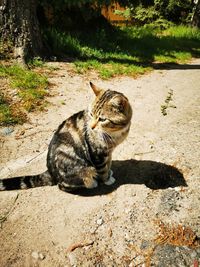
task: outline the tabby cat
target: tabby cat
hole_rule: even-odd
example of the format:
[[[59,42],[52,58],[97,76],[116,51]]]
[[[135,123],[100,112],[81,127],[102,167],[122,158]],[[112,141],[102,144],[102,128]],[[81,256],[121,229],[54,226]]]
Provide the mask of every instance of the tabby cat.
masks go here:
[[[111,167],[111,160],[113,149],[127,137],[131,122],[132,110],[127,98],[121,93],[110,90],[104,90],[99,88],[92,83],[90,85],[94,92],[96,97],[92,105],[87,109],[79,112],[73,115],[66,120],[59,126],[52,139],[49,146],[47,158],[47,171],[39,175],[27,176],[3,179],[0,179],[0,190],[6,190],[23,189],[49,185],[58,185],[61,190],[70,191],[82,187],[91,189],[98,186],[98,180],[107,185],[112,185],[115,181]]]

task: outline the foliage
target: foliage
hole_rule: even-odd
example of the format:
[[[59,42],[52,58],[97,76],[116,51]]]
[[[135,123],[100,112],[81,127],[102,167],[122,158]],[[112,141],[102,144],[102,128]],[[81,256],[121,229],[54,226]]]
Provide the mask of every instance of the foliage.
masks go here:
[[[183,0],[185,1],[177,0],[164,0],[166,1],[156,0],[149,1],[143,0],[139,0],[137,1],[129,1],[129,2],[125,11],[116,11],[116,13],[121,15],[125,17],[127,20],[127,18],[132,19],[134,23],[138,25],[142,25],[155,22],[156,21],[157,25],[160,20],[170,21],[176,23],[181,23],[185,22],[188,23],[191,16],[192,11],[193,7],[193,1],[189,0]]]
[[[44,5],[51,5],[57,8],[59,8],[64,5],[66,5],[68,7],[82,7],[86,5],[97,5],[95,6],[109,5],[116,1],[112,0],[40,0],[40,2]],[[130,2],[128,1],[124,1],[120,0],[122,1],[117,1],[126,4]]]

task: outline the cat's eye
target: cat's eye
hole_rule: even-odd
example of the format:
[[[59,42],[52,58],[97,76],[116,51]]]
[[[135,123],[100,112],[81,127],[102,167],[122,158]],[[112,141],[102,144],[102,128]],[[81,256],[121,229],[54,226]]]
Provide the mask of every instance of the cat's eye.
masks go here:
[[[102,122],[104,122],[108,119],[101,117],[99,117],[99,121]]]

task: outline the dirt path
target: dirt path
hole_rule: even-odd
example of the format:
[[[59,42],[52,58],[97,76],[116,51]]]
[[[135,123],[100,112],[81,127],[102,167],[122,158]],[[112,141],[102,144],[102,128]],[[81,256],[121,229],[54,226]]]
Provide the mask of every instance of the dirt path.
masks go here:
[[[109,81],[101,81],[96,78],[95,74],[88,77],[72,75],[66,63],[51,63],[61,68],[49,80],[55,84],[52,89],[56,96],[49,99],[51,104],[45,113],[32,115],[30,123],[10,129],[0,128],[0,176],[4,177],[41,172],[45,170],[47,148],[53,132],[64,119],[79,110],[85,108],[93,97],[88,85],[89,79],[100,86],[120,91],[127,95],[133,107],[133,119],[130,133],[126,141],[115,150],[113,158],[113,168],[117,183],[110,187],[106,186],[93,190],[90,194],[74,195],[59,191],[57,187],[46,187],[22,191],[0,192],[0,219],[1,223],[0,236],[0,267],[42,266],[46,267],[87,266],[109,267],[114,266],[195,266],[200,260],[200,248],[188,248],[187,243],[194,241],[191,233],[185,233],[185,227],[179,234],[177,240],[179,246],[174,246],[170,244],[157,245],[155,239],[159,232],[159,221],[162,230],[167,223],[188,226],[196,235],[200,237],[200,163],[200,58],[187,65],[165,70],[156,70],[149,74],[136,79],[128,78],[116,78]],[[162,115],[166,110],[167,116]]]

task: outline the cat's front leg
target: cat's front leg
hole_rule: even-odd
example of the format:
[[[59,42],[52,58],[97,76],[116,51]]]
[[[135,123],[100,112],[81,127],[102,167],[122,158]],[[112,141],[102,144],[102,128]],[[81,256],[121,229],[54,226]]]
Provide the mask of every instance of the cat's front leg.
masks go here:
[[[103,182],[107,185],[113,185],[111,184],[115,183],[116,180],[113,176],[113,172],[110,168],[108,175],[108,179],[105,181]]]
[[[107,185],[111,185],[115,182],[115,178],[113,176],[113,172],[110,168],[110,170],[105,172],[102,174],[102,173],[98,175],[99,179],[103,181],[103,183]]]
[[[115,178],[113,176],[113,171],[111,169],[112,158],[112,154],[110,153],[111,154],[107,157],[105,157],[104,162],[107,162],[101,165],[103,165],[103,166],[99,168],[97,168],[97,171],[98,177],[104,184],[109,185],[113,184],[115,182]]]

